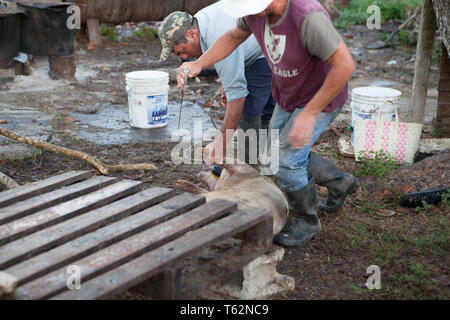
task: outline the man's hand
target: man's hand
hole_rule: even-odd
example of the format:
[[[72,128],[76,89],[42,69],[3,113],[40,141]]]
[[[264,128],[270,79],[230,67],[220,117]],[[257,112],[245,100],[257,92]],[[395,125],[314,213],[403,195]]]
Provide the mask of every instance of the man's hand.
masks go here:
[[[187,76],[190,78],[192,78],[198,75],[202,70],[201,66],[195,61],[196,62],[186,62],[181,65],[178,70],[177,81],[178,83],[177,88],[183,88],[185,81],[185,75],[184,70],[189,70],[189,72]]]
[[[292,149],[300,149],[307,145],[311,143],[313,131],[315,123],[316,117],[313,115],[311,115],[304,111],[303,111],[297,115],[297,116],[293,121],[293,123],[286,142],[290,145]]]
[[[312,135],[315,123],[316,117],[339,93],[344,88],[355,69],[355,66],[352,57],[343,41],[341,41],[335,52],[326,62],[331,65],[331,69],[326,78],[322,86],[319,90],[294,120],[288,136],[287,141],[293,149],[299,149],[311,143]]]
[[[225,109],[227,106],[227,99],[225,91],[222,85],[221,85],[219,89],[219,91],[221,104]]]

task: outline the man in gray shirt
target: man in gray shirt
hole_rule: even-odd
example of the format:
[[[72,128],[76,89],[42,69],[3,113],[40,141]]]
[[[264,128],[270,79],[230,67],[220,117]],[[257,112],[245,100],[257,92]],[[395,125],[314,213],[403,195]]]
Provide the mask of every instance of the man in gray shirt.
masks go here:
[[[224,152],[229,141],[226,141],[226,130],[231,129],[235,130],[238,126],[245,131],[249,129],[255,129],[258,137],[258,131],[261,127],[261,115],[265,107],[271,100],[271,88],[272,74],[259,45],[253,36],[244,42],[230,55],[225,59],[214,64],[216,70],[221,81],[226,95],[227,105],[224,121],[221,129],[223,140],[223,148]],[[166,60],[172,52],[184,59],[189,58],[198,58],[223,34],[236,25],[237,19],[226,14],[217,2],[201,10],[193,17],[187,13],[178,11],[171,13],[163,22],[159,30],[159,35],[162,45],[161,61]],[[256,156],[252,155],[250,164],[256,164]],[[207,148],[214,154],[214,147],[211,143]],[[249,163],[248,147],[246,149],[246,162]],[[245,145],[259,143],[251,140]]]

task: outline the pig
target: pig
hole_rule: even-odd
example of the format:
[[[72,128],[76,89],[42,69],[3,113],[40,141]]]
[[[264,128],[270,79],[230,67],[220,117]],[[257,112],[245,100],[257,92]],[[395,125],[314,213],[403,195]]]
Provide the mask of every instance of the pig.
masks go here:
[[[224,199],[229,201],[236,202],[239,209],[245,209],[249,207],[260,208],[270,211],[273,217],[273,236],[279,233],[286,223],[289,212],[289,204],[286,196],[273,180],[260,174],[259,171],[246,164],[225,164],[219,179],[214,178],[210,172],[210,166],[205,165],[202,170],[198,175],[199,179],[207,184],[209,191],[203,189],[185,180],[178,180],[176,184],[177,188],[189,192],[204,195],[207,202],[217,199]]]

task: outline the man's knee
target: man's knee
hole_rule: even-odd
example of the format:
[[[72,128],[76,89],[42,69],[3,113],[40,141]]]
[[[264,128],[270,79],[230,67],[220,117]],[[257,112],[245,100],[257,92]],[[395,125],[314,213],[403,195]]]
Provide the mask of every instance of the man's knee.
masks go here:
[[[280,187],[286,192],[293,192],[302,188],[308,184],[308,174],[305,168],[294,170],[283,167],[280,167],[275,175],[275,178]]]

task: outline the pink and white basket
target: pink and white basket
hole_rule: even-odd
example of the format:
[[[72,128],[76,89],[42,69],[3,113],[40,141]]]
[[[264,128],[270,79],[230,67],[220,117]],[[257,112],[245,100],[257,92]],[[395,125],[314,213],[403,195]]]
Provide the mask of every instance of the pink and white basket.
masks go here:
[[[397,110],[395,110],[396,116],[396,120],[392,122],[384,121],[380,121],[382,105],[378,111],[377,120],[355,120],[354,125],[354,142],[355,158],[358,162],[362,152],[362,156],[370,158],[378,151],[382,151],[388,154],[392,157],[399,163],[413,163],[415,154],[418,149],[423,125],[418,123],[413,123],[399,122],[399,118]],[[385,104],[388,103],[394,103],[388,100]]]

